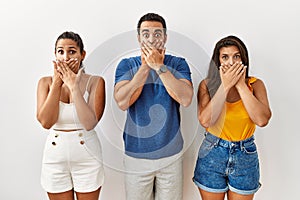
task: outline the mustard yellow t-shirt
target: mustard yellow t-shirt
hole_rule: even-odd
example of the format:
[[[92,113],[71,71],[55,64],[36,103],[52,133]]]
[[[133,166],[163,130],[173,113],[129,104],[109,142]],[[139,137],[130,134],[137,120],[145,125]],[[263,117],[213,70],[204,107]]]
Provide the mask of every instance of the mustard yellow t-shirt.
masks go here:
[[[256,126],[250,118],[245,108],[241,99],[237,101],[232,103],[226,102],[225,104],[218,120],[213,126],[207,128],[206,130],[214,135],[219,137],[225,140],[232,141],[239,141],[244,140],[252,136],[254,133]],[[252,92],[253,90],[251,84],[258,80],[254,77],[250,77],[248,81],[248,87]]]

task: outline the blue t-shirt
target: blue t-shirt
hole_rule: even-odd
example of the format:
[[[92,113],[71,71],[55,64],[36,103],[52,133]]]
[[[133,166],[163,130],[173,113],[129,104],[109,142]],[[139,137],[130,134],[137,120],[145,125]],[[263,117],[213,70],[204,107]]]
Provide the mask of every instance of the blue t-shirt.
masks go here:
[[[183,147],[183,140],[180,129],[180,113],[179,108],[180,104],[173,99],[168,93],[165,87],[157,74],[154,70],[151,70],[147,78],[146,82],[140,95],[136,102],[129,107],[127,111],[127,116],[123,136],[125,148],[125,153],[129,156],[137,158],[152,159],[157,159],[174,155],[180,152]],[[125,58],[121,60],[117,67],[115,77],[115,84],[123,80],[131,80],[141,65],[141,56]],[[169,55],[165,55],[164,63],[168,68],[169,71],[178,79],[186,79],[191,81],[191,73],[188,65],[184,58],[177,57]]]

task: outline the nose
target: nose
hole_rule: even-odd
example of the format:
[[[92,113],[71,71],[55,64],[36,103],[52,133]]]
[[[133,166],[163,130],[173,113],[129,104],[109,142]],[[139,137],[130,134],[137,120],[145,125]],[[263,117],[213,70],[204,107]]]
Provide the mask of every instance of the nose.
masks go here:
[[[64,60],[67,61],[71,58],[70,57],[68,53],[65,53],[63,56]]]
[[[148,40],[152,45],[154,43],[154,39],[155,39],[151,33],[148,39]]]
[[[235,63],[234,62],[233,58],[229,58],[229,63],[231,66]]]

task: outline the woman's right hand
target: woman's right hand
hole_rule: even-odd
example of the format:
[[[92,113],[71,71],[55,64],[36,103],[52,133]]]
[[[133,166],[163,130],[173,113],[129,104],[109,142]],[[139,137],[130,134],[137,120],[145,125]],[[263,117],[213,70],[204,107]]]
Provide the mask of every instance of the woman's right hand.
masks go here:
[[[56,61],[52,61],[54,66],[54,72],[52,84],[54,84],[60,86],[64,83],[63,82],[61,78],[61,74],[58,70],[58,65]]]
[[[243,74],[245,70],[245,68],[242,62],[237,62],[232,65],[232,66],[225,64],[222,63],[219,71],[222,83],[225,90],[225,91],[229,91],[230,89],[231,88],[236,85],[240,78]]]

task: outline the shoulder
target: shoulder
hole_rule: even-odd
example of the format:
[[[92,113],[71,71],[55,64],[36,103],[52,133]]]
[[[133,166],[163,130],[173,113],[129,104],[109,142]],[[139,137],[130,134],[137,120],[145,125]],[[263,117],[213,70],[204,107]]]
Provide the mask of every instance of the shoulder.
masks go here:
[[[263,81],[261,79],[254,77],[250,77],[248,83],[250,84],[254,91],[260,90],[261,89],[265,89],[265,85]]]
[[[50,85],[52,82],[52,77],[50,76],[47,76],[40,78],[38,82],[39,85]]]
[[[134,57],[122,58],[119,63],[120,64],[125,63],[129,64],[127,63],[131,63],[134,62],[132,63],[139,62],[141,61],[141,57],[140,56],[136,56]]]
[[[103,77],[102,76],[94,75],[86,74],[87,83],[88,81],[90,85],[105,84],[105,81]]]

